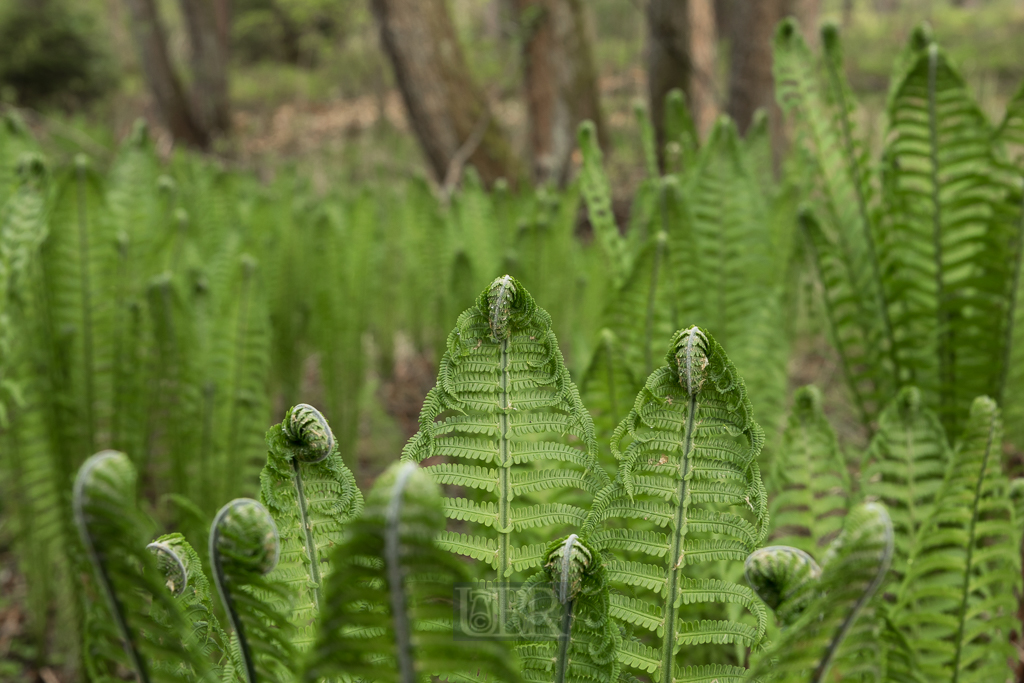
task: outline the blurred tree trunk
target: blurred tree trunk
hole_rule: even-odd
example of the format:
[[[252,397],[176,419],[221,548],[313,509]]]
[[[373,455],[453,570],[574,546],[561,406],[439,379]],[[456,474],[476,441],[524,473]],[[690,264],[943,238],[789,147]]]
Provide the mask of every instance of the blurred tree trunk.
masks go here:
[[[524,36],[523,49],[524,72],[533,176],[536,182],[563,184],[567,178],[572,152],[575,148],[575,129],[581,121],[589,119],[595,122],[600,140],[606,141],[604,124],[601,111],[598,85],[582,0],[515,0],[517,12]]]
[[[688,106],[698,131],[703,136],[710,130],[718,109],[715,87],[717,37],[714,0],[650,0],[647,6],[647,58],[650,113],[654,124],[660,160],[665,145],[663,120],[665,99],[670,89],[679,88],[685,92]]]
[[[230,110],[228,94],[227,0],[180,0],[181,9],[187,25],[191,49],[193,84],[192,98],[195,114],[200,126],[214,136],[226,133],[230,127]]]
[[[782,14],[782,0],[733,0],[728,8],[731,13],[730,28],[731,53],[727,110],[734,120],[740,132],[744,134],[751,122],[754,112],[761,107],[770,108],[774,103],[772,71],[772,45],[775,27]]]
[[[812,50],[817,48],[820,41],[819,21],[821,0],[783,0],[782,16],[792,16],[797,20],[804,38]]]
[[[227,132],[230,125],[230,113],[227,84],[227,40],[228,0],[181,0],[181,8],[186,21],[192,53],[193,92],[187,93],[170,59],[167,49],[167,35],[154,0],[125,0],[131,16],[132,33],[140,52],[143,72],[160,114],[176,142],[207,150],[215,138]]]
[[[435,178],[442,183],[465,162],[473,165],[487,185],[502,177],[512,182],[518,180],[519,166],[506,135],[491,115],[484,92],[473,82],[444,0],[371,0],[371,7],[379,25],[382,45],[392,65],[411,123]]]

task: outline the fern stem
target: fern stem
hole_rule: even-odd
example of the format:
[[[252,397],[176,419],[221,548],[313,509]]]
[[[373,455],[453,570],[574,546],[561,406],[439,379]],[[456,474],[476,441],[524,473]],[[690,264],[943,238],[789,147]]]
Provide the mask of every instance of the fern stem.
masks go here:
[[[944,420],[953,419],[950,403],[950,392],[954,390],[955,377],[952,358],[951,331],[944,284],[941,206],[939,194],[939,171],[936,99],[936,87],[938,60],[938,46],[934,43],[929,46],[928,75],[928,114],[931,170],[931,196],[933,212],[933,245],[935,265],[935,280],[937,296],[938,353],[939,357],[939,398]]]
[[[970,593],[970,582],[972,571],[973,552],[976,543],[975,538],[983,487],[993,448],[996,429],[996,419],[994,415],[989,421],[985,453],[975,488],[966,548],[967,552],[962,587],[962,595],[958,618],[958,625],[953,666],[953,677],[951,683],[958,683],[964,640],[964,633],[967,620],[967,611]]]
[[[222,567],[220,554],[217,550],[223,518],[232,511],[233,504],[229,504],[222,507],[215,517],[211,526],[208,550],[214,582],[232,628],[236,635],[242,660],[245,667],[246,679],[247,683],[257,683],[257,679],[253,657],[245,633],[244,626],[239,616],[230,592],[225,587],[225,578]]]
[[[293,458],[292,463],[294,474],[293,480],[295,487],[297,499],[297,507],[304,535],[306,551],[310,561],[310,567],[311,579],[314,584],[314,608],[319,614],[323,590],[319,564],[319,555],[313,538],[311,522],[308,515],[308,511],[301,472],[301,465],[297,458]]]
[[[675,513],[672,543],[667,557],[668,567],[668,584],[664,593],[663,626],[664,634],[662,654],[661,681],[669,683],[673,680],[675,656],[676,620],[677,608],[675,602],[679,580],[687,520],[688,477],[691,463],[691,453],[694,447],[693,438],[694,429],[696,425],[697,395],[699,388],[694,382],[695,370],[692,366],[698,334],[691,334],[687,341],[686,362],[686,388],[688,396],[687,417],[679,467],[679,481],[676,496],[677,505]]]
[[[900,378],[900,366],[895,349],[895,339],[889,310],[888,299],[885,292],[872,227],[856,158],[845,92],[832,59],[826,59],[827,71],[838,100],[840,111],[840,119],[843,143],[848,170],[852,180],[872,270],[872,274],[876,285],[889,354],[897,384]]]
[[[509,406],[509,361],[508,352],[510,339],[506,337],[501,341],[500,364],[500,404],[499,423],[500,427],[499,454],[500,467],[499,472],[499,499],[498,522],[499,526],[498,549],[498,583],[507,580],[509,572],[510,509],[510,451],[509,434],[510,424],[508,412]],[[499,624],[503,625],[507,623],[509,605],[507,591],[499,584]]]
[[[574,600],[569,597],[569,589],[570,569],[572,562],[572,554],[573,546],[579,538],[576,534],[572,534],[566,539],[563,551],[561,574],[558,599],[564,606],[564,608],[558,637],[559,641],[556,662],[554,683],[565,683],[569,659],[568,655],[571,638],[571,628],[573,616]]]
[[[83,359],[85,374],[85,409],[86,413],[88,448],[90,453],[95,450],[95,427],[94,404],[95,400],[93,335],[90,268],[91,261],[88,229],[87,208],[84,185],[84,169],[81,164],[77,164],[76,170],[77,218],[79,238],[80,285],[82,296],[83,336]]]
[[[411,646],[411,630],[403,581],[400,552],[400,533],[401,511],[404,490],[411,476],[419,468],[415,463],[407,462],[402,465],[392,488],[386,514],[385,543],[384,551],[393,625],[395,633],[395,642],[399,673],[401,683],[416,683],[416,678]]]

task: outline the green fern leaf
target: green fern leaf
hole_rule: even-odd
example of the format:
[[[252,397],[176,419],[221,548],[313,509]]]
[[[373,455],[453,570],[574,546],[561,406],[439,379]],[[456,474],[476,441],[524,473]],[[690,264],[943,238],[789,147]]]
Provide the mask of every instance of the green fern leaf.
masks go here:
[[[281,681],[291,680],[289,669],[295,657],[293,642],[294,631],[288,621],[288,611],[279,607],[287,605],[289,597],[287,588],[269,577],[281,556],[281,546],[276,525],[269,512],[257,501],[243,498],[229,502],[217,514],[211,526],[209,537],[209,551],[214,579],[221,602],[232,626],[239,667],[247,683],[256,683],[260,680]]]
[[[596,126],[588,120],[580,124],[577,134],[578,142],[583,155],[583,165],[581,171],[580,184],[596,239],[605,253],[613,285],[617,289],[625,280],[628,274],[631,261],[625,238],[621,235],[612,212],[610,185],[603,168],[603,157],[597,137]]]
[[[685,642],[735,643],[757,648],[766,632],[767,614],[750,589],[708,574],[714,561],[727,558],[740,561],[760,544],[767,530],[767,502],[757,463],[764,436],[754,419],[743,381],[719,344],[705,329],[693,327],[675,333],[664,365],[651,374],[627,418],[621,422],[613,435],[612,450],[620,462],[618,480],[597,497],[583,532],[588,533],[621,517],[645,519],[666,531],[633,526],[623,530],[606,528],[593,533],[619,547],[629,547],[640,560],[616,560],[607,567],[613,585],[632,587],[619,594],[612,594],[611,613],[618,619],[652,632],[658,648],[623,646],[621,661],[627,667],[653,673],[658,681],[701,680],[707,671],[684,669],[680,649]],[[713,613],[724,617],[724,605],[734,605],[753,616],[753,624],[715,618],[701,625],[700,621]],[[743,496],[713,496],[700,502],[710,483],[737,483]],[[634,594],[648,606],[641,609],[629,595]],[[730,668],[722,675],[737,675]]]
[[[864,640],[857,632],[858,628],[871,627],[873,620],[861,615],[885,578],[894,551],[894,536],[891,521],[883,506],[875,502],[855,507],[847,517],[843,531],[829,548],[821,564],[820,579],[814,577],[813,561],[799,560],[800,550],[779,547],[752,559],[752,564],[772,569],[756,576],[770,576],[773,570],[778,582],[755,580],[754,586],[773,586],[766,598],[774,602],[775,588],[784,586],[794,594],[785,602],[809,603],[801,608],[799,616],[752,668],[746,680],[753,681],[771,676],[771,680],[816,683],[832,680],[829,675],[835,664],[853,662],[849,670],[842,665],[840,675],[850,676],[853,666],[858,668],[857,675],[866,675],[874,668],[874,676],[878,676],[878,659],[861,651]],[[767,559],[776,560],[776,564],[764,563]]]
[[[807,386],[797,391],[782,445],[773,466],[775,484],[780,490],[772,501],[773,542],[794,546],[809,552],[828,544],[841,529],[850,494],[849,474],[834,431],[823,413],[821,393],[815,386]]]
[[[474,680],[480,675],[514,683],[520,678],[507,647],[498,640],[455,640],[449,627],[440,629],[435,625],[450,617],[454,583],[468,580],[465,564],[435,546],[433,540],[444,524],[439,486],[411,461],[394,464],[375,483],[362,516],[348,525],[344,541],[330,556],[335,569],[327,581],[320,629],[315,646],[308,654],[302,680],[311,681],[339,678],[386,682],[414,683],[432,675],[443,675],[452,680]]]
[[[402,459],[420,462],[437,455],[456,460],[424,467],[440,483],[475,489],[477,494],[464,493],[463,498],[488,504],[468,516],[469,506],[451,498],[445,507],[450,516],[490,528],[490,535],[481,537],[446,530],[438,538],[442,547],[488,562],[497,572],[498,580],[509,580],[516,571],[517,545],[535,539],[530,529],[576,527],[584,520],[586,503],[609,479],[598,464],[594,426],[565,367],[547,312],[539,308],[524,287],[511,276],[496,279],[477,299],[476,305],[463,313],[448,339],[448,348],[440,364],[437,386],[428,393],[420,417],[420,431],[409,440]],[[563,434],[582,444],[583,450],[564,442]],[[481,511],[492,507],[497,516],[485,518]],[[502,624],[507,621],[507,603],[502,601]],[[545,460],[565,464],[552,467]]]
[[[1008,634],[1014,629],[1015,591],[1020,591],[1020,569],[1013,507],[1009,495],[1009,483],[1002,471],[1000,460],[1002,427],[998,409],[991,399],[980,396],[974,403],[960,441],[951,458],[943,483],[936,495],[933,514],[924,524],[912,549],[905,578],[900,588],[896,617],[918,652],[923,670],[930,678],[968,683],[1001,680],[1011,676],[1007,662],[1013,651]]]
[[[325,418],[313,407],[301,403],[288,411],[282,423],[267,431],[268,459],[261,476],[261,500],[273,517],[281,536],[281,558],[268,580],[285,584],[291,593],[292,609],[290,621],[296,631],[295,646],[300,652],[310,647],[315,636],[315,624],[323,599],[323,582],[332,570],[329,558],[332,550],[339,542],[344,525],[361,512],[363,500],[351,472],[341,461],[334,436]]]

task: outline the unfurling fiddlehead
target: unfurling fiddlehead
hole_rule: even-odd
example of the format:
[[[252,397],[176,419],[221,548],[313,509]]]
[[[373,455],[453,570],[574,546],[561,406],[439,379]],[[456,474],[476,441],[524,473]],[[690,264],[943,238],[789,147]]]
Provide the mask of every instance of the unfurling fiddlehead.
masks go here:
[[[231,501],[220,509],[212,524],[209,537],[209,551],[215,584],[220,598],[234,630],[247,683],[257,683],[260,676],[272,680],[283,678],[278,668],[290,664],[292,653],[290,638],[291,632],[285,614],[275,608],[275,600],[260,599],[269,594],[278,599],[283,591],[265,578],[277,565],[280,554],[280,544],[277,527],[268,511],[254,499],[242,498]]]
[[[821,577],[821,569],[809,554],[797,548],[786,546],[770,546],[756,550],[745,561],[745,576],[747,581],[767,606],[773,610],[781,623],[787,624],[799,617],[803,610],[816,595],[816,588]]]

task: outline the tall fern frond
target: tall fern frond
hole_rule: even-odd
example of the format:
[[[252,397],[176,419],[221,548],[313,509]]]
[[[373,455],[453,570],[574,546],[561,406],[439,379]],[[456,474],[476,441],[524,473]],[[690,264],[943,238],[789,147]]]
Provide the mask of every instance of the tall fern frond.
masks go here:
[[[771,505],[773,527],[772,542],[791,545],[811,553],[829,543],[841,529],[850,496],[849,473],[835,433],[822,411],[822,395],[815,386],[806,386],[797,391],[779,452],[773,463],[773,485],[777,491]]]
[[[933,680],[946,680],[967,683],[1001,680],[1011,677],[1008,661],[1014,652],[1008,636],[1014,628],[1015,591],[1019,592],[1021,579],[1014,512],[1009,493],[1009,483],[1001,468],[1002,426],[997,405],[986,396],[975,399],[962,435],[950,461],[943,484],[936,495],[933,514],[921,530],[911,554],[898,597],[898,622],[918,651],[924,672]]]
[[[611,188],[603,167],[603,157],[597,136],[596,128],[592,122],[586,121],[580,124],[577,134],[578,142],[583,155],[583,164],[580,177],[580,185],[596,239],[605,253],[611,278],[614,288],[621,286],[625,281],[629,271],[631,259],[625,238],[621,235],[612,212],[611,199]]]
[[[146,521],[135,506],[136,471],[126,455],[113,451],[104,451],[93,456],[82,465],[75,480],[73,499],[75,520],[111,617],[116,624],[131,666],[141,681],[176,680],[181,668],[204,680],[209,672],[209,663],[186,646],[191,632],[180,606],[166,586],[164,575],[159,571],[157,558],[145,549],[149,536]]]
[[[326,597],[318,639],[307,659],[302,679],[310,682],[326,678],[353,678],[383,682],[414,683],[432,675],[446,675],[451,680],[492,679],[514,682],[520,679],[506,643],[494,640],[456,640],[442,623],[451,617],[454,582],[468,580],[465,563],[434,545],[435,538],[445,525],[440,488],[413,462],[393,464],[373,485],[363,515],[348,526],[345,539],[331,557],[336,569],[326,583]]]
[[[666,144],[665,154],[666,160],[666,167],[678,171],[688,171],[692,166],[700,145],[698,133],[687,104],[684,92],[680,89],[676,88],[669,91],[665,99],[664,124]]]
[[[861,491],[866,498],[884,503],[891,516],[896,533],[896,552],[893,563],[893,572],[897,578],[902,578],[908,569],[906,563],[911,551],[917,544],[922,528],[935,511],[936,495],[946,474],[950,459],[950,451],[943,428],[936,414],[924,406],[920,390],[906,386],[878,417],[878,430],[870,444],[861,467]]]
[[[483,528],[482,535],[445,531],[438,537],[442,548],[489,563],[500,581],[507,581],[516,573],[540,563],[544,546],[531,543],[537,533],[579,526],[587,515],[583,506],[609,479],[598,463],[594,425],[565,366],[549,316],[518,281],[506,275],[493,281],[479,296],[475,305],[459,316],[440,364],[437,386],[428,393],[420,416],[420,431],[410,439],[403,452],[403,459],[418,462],[441,455],[445,460],[424,468],[441,484],[465,487],[467,492],[444,500],[446,516]],[[501,623],[507,622],[507,600],[501,600]],[[583,450],[567,442],[566,436],[582,445]]]
[[[363,503],[362,495],[356,485],[354,477],[338,456],[336,440],[325,418],[314,408],[305,404],[299,404],[288,410],[282,423],[271,428],[267,433],[268,458],[261,476],[261,501],[271,513],[280,534],[281,558],[268,580],[286,585],[291,594],[292,610],[289,619],[295,630],[294,644],[300,652],[311,646],[316,633],[315,625],[323,600],[323,583],[333,569],[330,562],[331,549],[339,543],[344,525],[360,513]]]
[[[673,335],[665,364],[649,376],[632,409],[613,434],[612,449],[619,461],[619,479],[597,497],[584,530],[595,547],[628,553],[640,559],[608,562],[608,579],[623,592],[611,595],[611,615],[641,632],[641,640],[624,640],[619,661],[632,670],[654,674],[656,680],[711,681],[718,677],[728,680],[744,675],[737,663],[684,666],[696,660],[692,648],[682,655],[682,646],[737,643],[742,647],[758,648],[765,634],[768,619],[763,606],[750,589],[729,581],[720,561],[742,562],[761,543],[767,532],[767,501],[757,462],[765,436],[754,419],[744,383],[724,351],[708,331],[692,326]],[[753,618],[722,619],[728,605],[736,605]]]
[[[524,679],[530,681],[561,683],[588,681],[594,683],[612,683],[619,679],[619,664],[616,656],[621,640],[618,624],[611,618],[608,580],[603,558],[574,533],[548,546],[543,570],[529,579],[520,591],[522,606],[517,614],[520,620],[541,622],[549,626],[557,625],[557,638],[522,642],[519,647]]]
[[[843,531],[830,547],[821,564],[820,579],[813,579],[813,568],[796,573],[795,590],[790,600],[804,601],[813,596],[794,623],[784,629],[779,639],[759,660],[745,680],[750,681],[771,677],[771,680],[816,683],[835,679],[829,676],[834,666],[844,676],[864,676],[870,673],[876,681],[881,675],[880,661],[872,654],[863,652],[859,645],[873,646],[869,640],[875,640],[871,620],[861,615],[886,577],[894,549],[893,527],[883,505],[869,503],[854,508],[847,517]],[[792,557],[791,548],[774,548],[771,554]],[[858,630],[867,630],[869,638],[859,637]],[[786,567],[810,566],[791,563]],[[843,665],[857,668],[856,673]],[[764,583],[755,579],[755,586]]]
[[[598,440],[602,447],[608,442],[615,427],[629,409],[637,391],[637,384],[626,357],[623,341],[609,328],[605,327],[600,331],[597,344],[583,378],[581,393],[583,400],[593,417]]]
[[[272,572],[282,552],[277,528],[267,509],[253,499],[237,499],[225,505],[214,518],[209,535],[209,552],[213,577],[220,599],[233,629],[233,636],[238,645],[239,665],[246,683],[256,683],[260,680],[281,681],[292,680],[289,669],[296,657],[292,643],[293,629],[289,622],[287,609],[280,609],[288,600],[287,589],[267,575]]]
[[[903,382],[912,383],[937,399],[939,416],[951,436],[956,436],[973,397],[997,390],[1003,355],[1003,325],[1012,264],[1004,255],[1012,236],[993,208],[998,199],[989,125],[945,53],[934,42],[908,62],[906,74],[895,88],[889,110],[890,121],[885,154],[887,160],[882,255],[894,331],[894,351]]]

